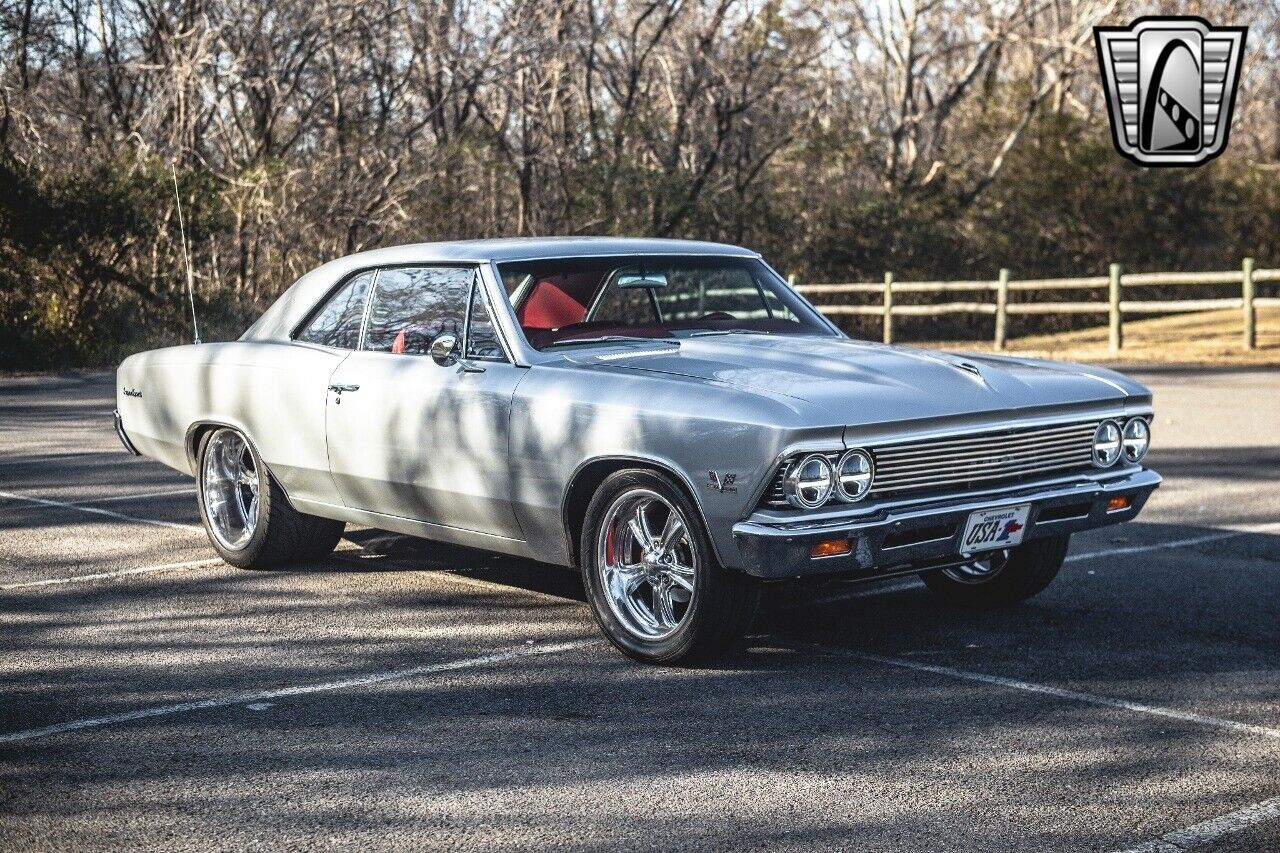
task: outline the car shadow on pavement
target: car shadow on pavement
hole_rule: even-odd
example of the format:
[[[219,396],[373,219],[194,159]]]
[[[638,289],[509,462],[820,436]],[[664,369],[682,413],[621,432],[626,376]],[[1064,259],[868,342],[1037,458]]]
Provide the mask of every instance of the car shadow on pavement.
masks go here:
[[[1122,792],[1158,779],[1172,788],[1161,798],[1197,795],[1180,787],[1188,763],[1221,733],[1169,721],[1101,714],[1086,705],[889,666],[857,655],[870,654],[1245,718],[1251,711],[1213,707],[1216,690],[1229,702],[1272,701],[1278,685],[1275,613],[1280,536],[1248,534],[1198,545],[1076,559],[1044,594],[1009,611],[973,612],[942,607],[920,585],[884,587],[882,594],[830,600],[850,585],[774,587],[747,648],[708,665],[663,669],[630,664],[603,642],[468,670],[185,714],[119,728],[95,741],[90,764],[80,735],[4,747],[11,812],[84,811],[92,798],[128,792],[130,805],[176,821],[198,811],[207,830],[243,841],[242,816],[270,817],[282,832],[434,832],[441,843],[506,819],[549,832],[577,828],[585,850],[629,846],[628,819],[638,791],[653,808],[643,830],[691,840],[689,824],[730,820],[739,848],[772,841],[839,847],[854,837],[886,849],[945,830],[948,845],[992,849],[1023,830],[1003,817],[1062,800],[1083,811],[1068,848],[1098,847],[1115,841],[1106,828],[1113,799],[1098,807],[1092,791]],[[352,530],[348,539],[362,548],[351,561],[330,560],[301,572],[180,574],[29,595],[7,641],[50,652],[24,660],[0,724],[8,731],[167,701],[324,681],[497,652],[535,636],[545,643],[594,636],[573,571],[371,531]],[[1080,540],[1075,556],[1228,533],[1220,529],[1137,523]],[[900,810],[884,806],[912,793],[892,782],[923,775],[984,793],[983,820],[955,819],[968,807],[925,797]],[[416,595],[396,572],[447,572],[512,589],[514,605],[457,591]],[[782,838],[776,816],[798,798],[815,805],[814,817]],[[390,583],[320,584],[315,574],[386,571]],[[1238,757],[1242,778],[1263,778],[1268,755]],[[227,781],[263,778],[270,767],[271,798]],[[564,599],[564,606],[521,597],[521,589]],[[48,803],[49,790],[75,791],[75,801]],[[156,650],[187,656],[182,667]],[[321,788],[334,799],[311,803]]]

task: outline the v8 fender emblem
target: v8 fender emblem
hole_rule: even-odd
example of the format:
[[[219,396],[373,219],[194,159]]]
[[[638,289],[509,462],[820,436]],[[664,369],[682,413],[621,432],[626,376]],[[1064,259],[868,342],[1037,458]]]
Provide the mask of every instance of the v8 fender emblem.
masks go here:
[[[737,475],[732,473],[721,474],[715,471],[708,471],[709,481],[707,487],[721,493],[737,493]]]

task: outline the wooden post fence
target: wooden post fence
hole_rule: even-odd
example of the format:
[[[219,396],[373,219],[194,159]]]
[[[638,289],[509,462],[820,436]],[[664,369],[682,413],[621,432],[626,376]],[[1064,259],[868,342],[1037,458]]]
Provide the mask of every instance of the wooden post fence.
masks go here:
[[[1109,343],[1111,352],[1117,352],[1123,347],[1123,333],[1121,303],[1121,279],[1123,272],[1121,265],[1112,263],[1109,269]]]
[[[1280,308],[1280,296],[1257,295],[1256,286],[1280,283],[1280,268],[1256,269],[1254,258],[1244,258],[1236,271],[1126,273],[1121,264],[1110,264],[1108,274],[1051,279],[1014,280],[1009,269],[1001,268],[996,279],[956,281],[897,281],[893,272],[885,272],[882,282],[796,284],[794,274],[786,278],[801,293],[812,297],[857,294],[873,299],[878,293],[882,304],[862,302],[818,305],[820,311],[830,316],[880,316],[885,344],[894,343],[894,316],[935,317],[953,314],[984,314],[995,315],[994,348],[1001,351],[1009,346],[1009,321],[1011,316],[1063,314],[1107,315],[1110,351],[1119,352],[1124,346],[1124,315],[1170,314],[1195,311],[1242,310],[1242,348],[1249,351],[1257,347],[1257,308]],[[1125,289],[1156,287],[1241,286],[1239,296],[1152,300],[1124,299]],[[994,301],[951,301],[926,304],[896,304],[895,293],[957,294],[961,293],[994,294]],[[1076,301],[1027,299],[1009,300],[1014,291],[1034,295],[1086,290],[1096,292],[1106,287],[1106,300]]]
[[[883,317],[883,343],[888,344],[893,343],[893,324],[892,320],[893,302],[893,272],[886,272],[884,278]]]
[[[1008,298],[1010,270],[1002,267],[999,272],[999,278],[997,284],[997,293],[994,347],[998,351],[1006,348],[1007,334]]]
[[[1256,314],[1254,302],[1254,258],[1248,257],[1243,259],[1242,266],[1242,297],[1243,319],[1243,348],[1249,351],[1256,347]]]

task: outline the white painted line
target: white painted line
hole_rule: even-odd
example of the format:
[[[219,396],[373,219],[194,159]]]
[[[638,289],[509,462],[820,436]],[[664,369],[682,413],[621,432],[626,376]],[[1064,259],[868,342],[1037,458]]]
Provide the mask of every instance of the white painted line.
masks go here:
[[[130,522],[141,523],[177,530],[203,532],[202,526],[151,519],[119,513],[95,507],[85,506],[66,502],[34,497],[0,490],[0,498],[4,498],[22,501],[39,505],[75,510]]]
[[[830,654],[971,681],[1107,707],[1219,728],[1241,734],[1255,735],[1280,740],[1280,728],[1272,728],[1120,699],[953,668],[812,643],[809,648]]]
[[[914,577],[881,586],[850,590],[814,599],[806,600],[788,605],[780,609],[786,612],[834,603],[872,597],[915,589],[921,587],[921,582]]]
[[[586,604],[575,599],[509,584],[504,584],[471,577],[447,570],[430,572],[434,575],[447,577],[450,582],[485,590],[506,593],[517,593],[547,600],[559,604],[573,603],[578,604]]]
[[[1183,853],[1187,850],[1213,842],[1226,835],[1241,831],[1253,825],[1272,819],[1280,819],[1280,797],[1276,797],[1192,826],[1169,833],[1158,839],[1123,850],[1117,853]]]
[[[0,460],[0,466],[11,465],[47,464],[72,459],[94,456],[119,455],[115,450],[110,451],[92,451],[67,454],[38,454],[27,458],[17,459]],[[100,431],[95,428],[94,432]]]
[[[160,497],[167,497],[187,495],[195,495],[195,487],[136,494],[128,494],[67,502],[71,505],[80,506],[112,502],[119,502],[135,500],[142,500]]]
[[[82,719],[29,730],[0,734],[0,743],[10,743],[75,731],[176,714],[248,704],[407,679],[419,676],[464,670],[525,657],[555,654],[595,645],[595,639],[544,645],[533,645],[494,654],[415,667],[366,674],[333,681],[313,683],[260,691],[247,692],[189,702],[157,706],[97,717]]]
[[[1064,563],[1097,558],[1119,556],[1216,542],[1253,534],[1266,533],[1276,530],[1280,531],[1280,522],[1245,526],[1238,529],[1227,530],[1195,537],[1137,546],[1131,546],[1077,554],[1066,557]]]
[[[410,565],[393,563],[384,570],[403,574],[420,573],[432,578],[444,578],[457,585],[471,587],[487,591],[510,594],[515,593],[531,597],[540,598],[560,604],[570,602],[583,603],[570,598],[514,585],[488,581],[461,574],[454,570],[444,569],[414,568]],[[369,571],[372,560],[383,558],[395,561],[395,557],[375,553],[365,558],[336,555],[335,559],[348,564],[357,565]]]
[[[210,567],[223,564],[222,559],[214,559],[180,562],[80,575],[0,585],[0,591],[63,585],[124,577],[129,576],[202,567]]]

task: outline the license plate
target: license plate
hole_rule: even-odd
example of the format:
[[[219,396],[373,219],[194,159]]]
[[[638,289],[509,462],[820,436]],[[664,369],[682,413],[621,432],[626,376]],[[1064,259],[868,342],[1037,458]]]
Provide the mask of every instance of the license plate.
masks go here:
[[[999,549],[1016,545],[1022,541],[1030,509],[1030,504],[1016,506],[976,511],[970,514],[961,542],[961,552],[975,552],[984,550]]]

